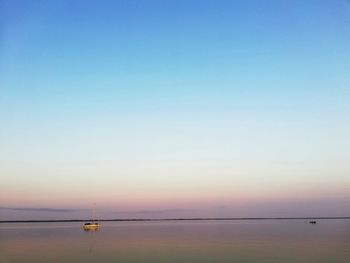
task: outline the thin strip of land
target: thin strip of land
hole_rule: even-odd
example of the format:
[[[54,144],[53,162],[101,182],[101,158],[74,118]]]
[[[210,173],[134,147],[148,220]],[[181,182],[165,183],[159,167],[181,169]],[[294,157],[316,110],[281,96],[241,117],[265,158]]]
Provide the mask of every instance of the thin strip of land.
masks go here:
[[[111,219],[101,219],[97,220],[89,219],[79,219],[57,220],[4,220],[0,220],[0,223],[37,223],[60,222],[84,222],[89,221],[110,222],[135,222],[141,221],[139,222],[148,221],[222,221],[227,220],[225,221],[244,220],[306,220],[319,219],[317,220],[326,219],[350,219],[350,216],[342,217],[334,217],[330,216],[320,217],[314,217],[309,217],[244,217],[222,218],[158,218],[154,219],[148,218],[133,218]]]

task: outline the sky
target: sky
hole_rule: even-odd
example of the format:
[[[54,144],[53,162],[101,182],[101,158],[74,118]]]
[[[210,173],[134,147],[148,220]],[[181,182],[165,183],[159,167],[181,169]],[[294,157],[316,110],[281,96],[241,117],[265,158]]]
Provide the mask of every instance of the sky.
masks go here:
[[[350,38],[350,2],[345,0],[295,0],[205,1],[185,0],[86,1],[70,0],[36,1],[0,0],[0,220],[51,219],[67,219],[88,218],[95,202],[99,218],[235,217],[304,216],[350,216]]]

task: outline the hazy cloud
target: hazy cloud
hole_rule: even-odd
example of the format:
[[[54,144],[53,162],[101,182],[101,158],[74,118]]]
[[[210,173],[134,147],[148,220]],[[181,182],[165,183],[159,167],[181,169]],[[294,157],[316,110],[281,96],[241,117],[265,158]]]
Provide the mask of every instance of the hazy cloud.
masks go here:
[[[4,210],[19,211],[37,212],[74,212],[83,211],[86,209],[74,209],[56,208],[41,208],[23,207],[0,207],[0,210]]]
[[[167,213],[178,212],[190,212],[197,211],[194,209],[162,209],[158,210],[147,210],[129,211],[116,211],[113,213],[122,214],[157,214]]]

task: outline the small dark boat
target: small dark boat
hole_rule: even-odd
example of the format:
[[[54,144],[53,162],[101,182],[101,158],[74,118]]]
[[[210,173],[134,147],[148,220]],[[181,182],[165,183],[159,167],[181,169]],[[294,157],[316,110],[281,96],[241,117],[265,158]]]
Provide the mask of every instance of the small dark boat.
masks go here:
[[[309,221],[310,224],[316,224],[318,222],[314,221]]]

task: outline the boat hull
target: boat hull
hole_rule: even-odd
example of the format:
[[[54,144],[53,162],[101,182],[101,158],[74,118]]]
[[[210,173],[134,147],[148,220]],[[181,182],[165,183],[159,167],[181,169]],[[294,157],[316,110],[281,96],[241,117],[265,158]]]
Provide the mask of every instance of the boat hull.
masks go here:
[[[83,229],[88,231],[91,230],[98,230],[100,226],[98,223],[93,223],[91,224],[87,224],[83,225]]]

